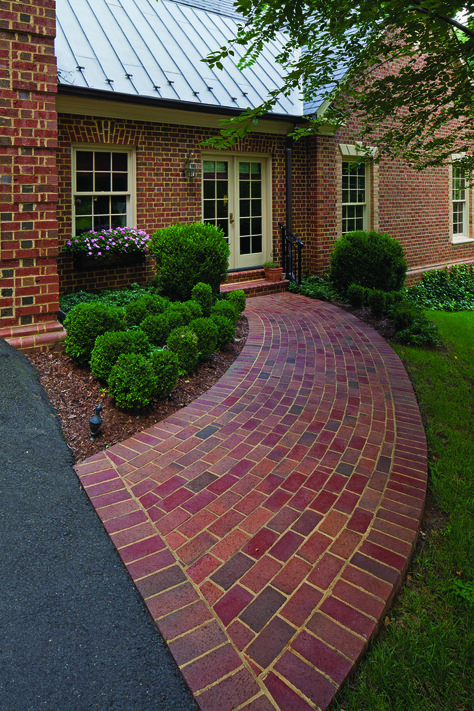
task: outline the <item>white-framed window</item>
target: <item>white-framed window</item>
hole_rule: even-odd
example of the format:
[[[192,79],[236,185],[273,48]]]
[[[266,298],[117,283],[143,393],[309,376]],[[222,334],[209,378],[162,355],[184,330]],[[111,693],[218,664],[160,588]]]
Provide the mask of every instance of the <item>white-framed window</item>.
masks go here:
[[[135,155],[132,148],[115,146],[100,146],[78,145],[72,148],[72,169],[73,237],[91,229],[98,230],[116,227],[131,226],[135,220]]]
[[[452,230],[453,238],[460,237],[469,237],[468,196],[469,191],[465,171],[460,167],[452,164],[452,183],[451,187],[452,199]]]
[[[367,164],[365,160],[353,161],[342,160],[342,234],[358,230],[363,230],[367,229],[368,198],[368,187]]]

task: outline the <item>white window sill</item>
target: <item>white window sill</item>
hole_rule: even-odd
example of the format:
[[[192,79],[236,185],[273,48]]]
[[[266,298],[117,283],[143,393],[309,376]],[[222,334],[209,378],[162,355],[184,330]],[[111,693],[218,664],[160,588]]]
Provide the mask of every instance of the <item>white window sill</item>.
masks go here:
[[[458,244],[473,243],[474,239],[464,235],[460,235],[456,236],[453,236],[451,240],[452,245],[453,244]]]

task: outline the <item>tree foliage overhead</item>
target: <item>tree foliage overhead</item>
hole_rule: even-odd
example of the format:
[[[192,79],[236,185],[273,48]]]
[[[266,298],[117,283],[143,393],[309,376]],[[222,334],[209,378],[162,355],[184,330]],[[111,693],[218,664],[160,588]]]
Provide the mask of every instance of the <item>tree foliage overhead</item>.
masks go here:
[[[418,169],[440,165],[450,161],[453,154],[466,154],[462,160],[466,168],[474,168],[473,62],[474,58],[474,3],[451,0],[280,0],[237,0],[234,7],[244,17],[236,36],[204,60],[212,66],[221,67],[224,60],[237,54],[236,45],[244,46],[246,52],[238,64],[242,68],[255,62],[265,44],[284,33],[285,40],[276,61],[283,67],[283,81],[278,90],[270,92],[265,102],[226,122],[218,140],[221,147],[231,144],[236,138],[250,132],[261,116],[272,110],[280,93],[286,96],[297,89],[307,103],[320,96],[329,103],[324,115],[313,115],[296,132],[296,136],[316,131],[323,124],[342,125],[350,114],[359,116],[361,128],[356,138],[366,144],[375,143],[384,155],[402,157]]]

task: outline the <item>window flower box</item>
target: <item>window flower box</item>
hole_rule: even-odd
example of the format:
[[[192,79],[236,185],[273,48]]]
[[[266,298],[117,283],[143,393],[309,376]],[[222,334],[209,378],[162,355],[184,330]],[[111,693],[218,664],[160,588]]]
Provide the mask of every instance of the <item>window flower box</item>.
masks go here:
[[[75,268],[81,270],[89,269],[108,268],[137,264],[146,260],[149,236],[146,232],[135,227],[120,227],[107,230],[95,231],[91,230],[67,241],[62,251],[66,253],[72,254]]]

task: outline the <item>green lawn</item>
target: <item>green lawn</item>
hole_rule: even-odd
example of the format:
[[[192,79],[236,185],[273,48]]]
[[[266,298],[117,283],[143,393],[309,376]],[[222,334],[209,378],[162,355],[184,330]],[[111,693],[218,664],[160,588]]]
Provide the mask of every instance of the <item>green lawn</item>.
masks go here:
[[[445,348],[433,350],[394,345],[411,378],[424,420],[429,449],[430,471],[428,496],[430,516],[425,520],[419,547],[406,581],[389,613],[385,628],[373,644],[355,675],[343,688],[336,700],[335,708],[350,711],[473,711],[474,703],[474,311],[450,312],[430,311],[427,315],[438,324]]]

